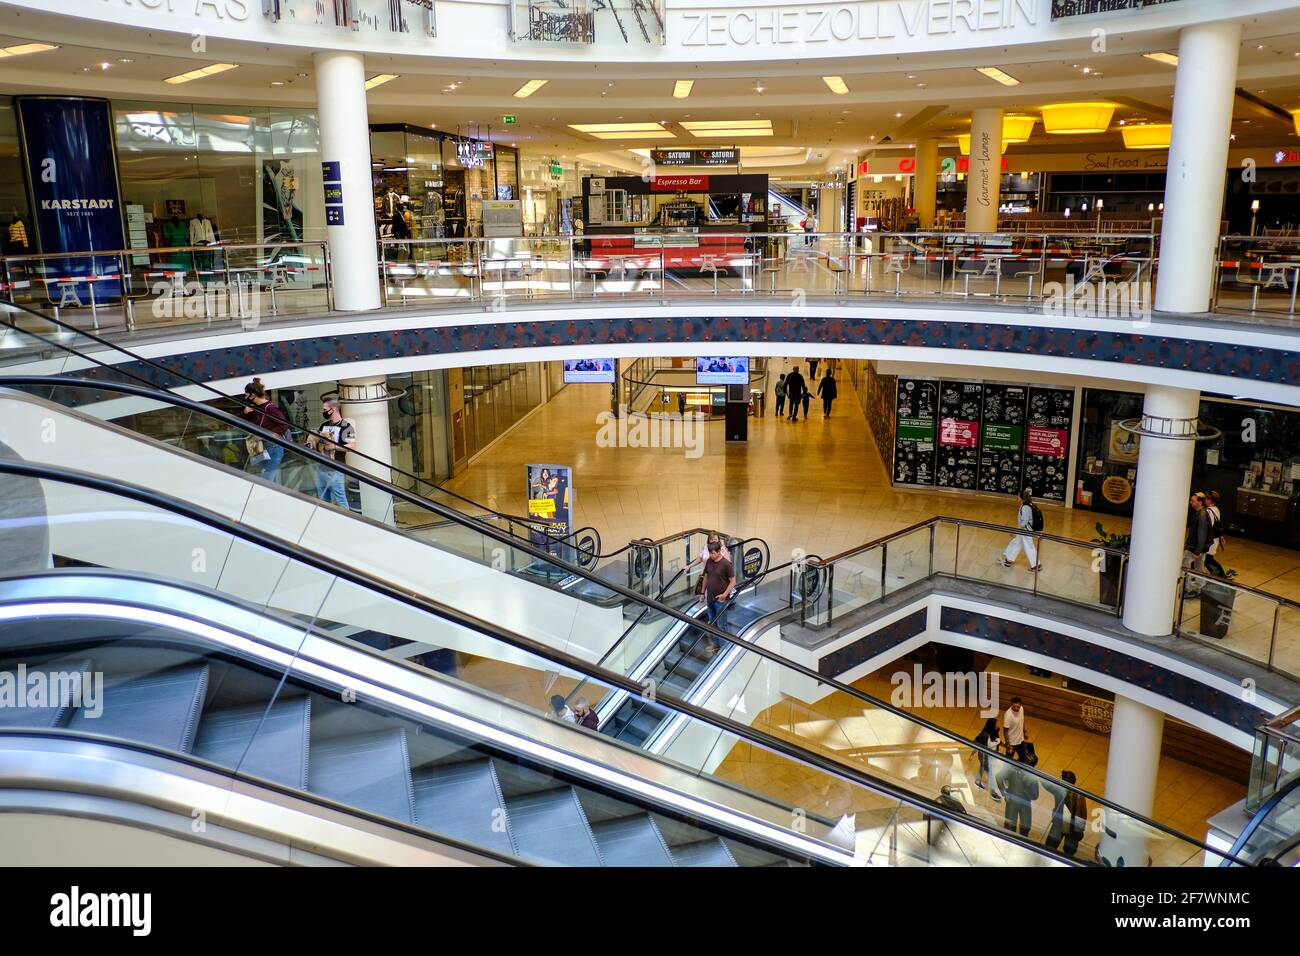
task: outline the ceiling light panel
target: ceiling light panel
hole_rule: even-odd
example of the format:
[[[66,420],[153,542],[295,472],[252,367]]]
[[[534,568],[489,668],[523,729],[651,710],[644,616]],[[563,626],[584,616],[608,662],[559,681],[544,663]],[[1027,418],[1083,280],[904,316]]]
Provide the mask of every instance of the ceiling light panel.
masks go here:
[[[235,69],[238,65],[225,63],[217,63],[164,79],[165,83],[176,85]]]
[[[993,67],[980,67],[975,70],[985,76],[1005,86],[1013,86],[1021,84],[1019,80],[999,68]]]
[[[366,90],[370,90],[398,78],[399,75],[393,74],[379,74],[366,81],[364,85]]]
[[[516,98],[526,98],[530,96],[543,86],[547,84],[548,80],[544,79],[534,79],[527,82],[514,92],[513,96]]]
[[[841,76],[823,76],[822,79],[830,90],[837,95],[843,95],[848,93],[849,89]]]
[[[694,80],[679,80],[675,82],[673,94],[674,98],[683,99],[688,98],[693,88]]]

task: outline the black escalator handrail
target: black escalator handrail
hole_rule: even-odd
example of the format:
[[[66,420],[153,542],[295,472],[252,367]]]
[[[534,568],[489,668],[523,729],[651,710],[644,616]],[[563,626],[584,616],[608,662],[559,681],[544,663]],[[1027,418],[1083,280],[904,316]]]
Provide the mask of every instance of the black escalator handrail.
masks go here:
[[[549,552],[493,527],[351,468],[340,465],[327,457],[295,445],[294,450],[364,481],[377,484],[387,493],[461,524],[470,524],[482,534],[622,596],[629,601],[674,618],[729,644],[738,644],[736,636],[615,582],[598,579],[590,572]],[[999,759],[1002,755],[917,715],[913,714],[752,642],[745,649],[813,680],[969,748]],[[1036,768],[1022,767],[1030,774],[1079,793],[1088,799],[1183,840],[1189,840],[1209,850],[1207,846],[1156,821],[1147,819],[1075,785],[1070,785]],[[133,392],[157,401],[175,402],[211,414],[215,409],[156,389],[133,387]],[[104,390],[116,390],[120,385],[50,376],[33,378],[39,384],[59,383],[81,385]],[[244,423],[244,429],[285,443],[268,431]],[[634,684],[634,691],[641,692],[645,688]],[[0,387],[7,380],[0,375]],[[664,541],[676,540],[679,536],[672,536]],[[9,381],[21,381],[20,376]]]
[[[237,402],[247,408],[256,408],[243,400],[242,396],[228,395],[181,372],[131,351],[92,332],[85,331],[39,311],[12,303],[4,303],[5,308],[23,312],[55,325],[61,329],[89,339],[104,347],[193,387],[200,388],[216,397]],[[349,454],[373,463],[412,481],[414,488],[424,484],[482,511],[498,515],[504,519],[542,528],[542,524],[535,519],[503,514],[427,480],[407,472],[390,463],[382,462],[354,449],[350,449]],[[43,339],[40,333],[18,327],[11,319],[6,323],[21,334],[53,346],[100,367],[141,382],[157,391],[172,392],[162,385],[59,342]],[[265,441],[269,436],[278,444],[284,444],[283,440],[268,431],[258,428],[255,432]],[[307,428],[298,429],[317,438],[325,438],[317,432]],[[336,462],[335,468],[355,477],[355,473]],[[248,431],[254,427],[246,421],[243,427]],[[296,450],[301,450],[305,447],[294,443]]]
[[[128,383],[87,379],[66,375],[46,376],[6,375],[0,372],[0,387],[7,385],[77,388],[128,394],[199,413],[308,459],[366,483],[379,486],[387,493],[405,490],[376,476],[339,462],[327,455],[216,407],[181,396],[151,384],[135,385]],[[535,519],[523,518],[497,512],[432,483],[408,474],[394,467],[392,471],[434,488],[484,512],[488,518],[496,518],[508,523],[517,522],[541,531],[545,525]],[[458,523],[468,520],[478,524],[484,522],[481,517],[447,509],[461,521],[449,517],[447,512],[432,507],[433,501],[418,494],[413,497],[407,491],[405,501],[435,512],[442,519]],[[566,544],[589,558],[601,558],[598,553],[586,551],[575,544]],[[584,528],[568,536],[555,538],[555,542],[564,542],[589,528]],[[505,531],[515,541],[525,540],[510,531]],[[234,398],[213,390],[209,390],[223,398]],[[383,464],[362,454],[361,458]],[[600,535],[595,531],[598,548]],[[359,454],[350,449],[348,454]]]
[[[1300,772],[1284,787],[1274,793],[1253,816],[1228,851],[1229,857],[1224,859],[1220,866],[1226,867],[1234,863],[1245,865],[1238,856],[1245,848],[1254,832],[1262,825],[1272,811],[1295,790],[1300,787]]]
[[[0,458],[0,473],[81,487],[137,502],[178,515],[393,600],[584,675],[616,689],[638,694],[643,688],[637,682],[575,656],[347,566],[322,555],[280,539],[196,505],[116,479],[8,458]],[[663,699],[659,704],[711,727],[861,788],[880,794],[954,824],[967,826],[1068,865],[1079,866],[1080,861],[972,816],[954,813],[934,800],[792,744],[751,727],[677,699]],[[1181,841],[1209,850],[1198,842],[1169,831]]]

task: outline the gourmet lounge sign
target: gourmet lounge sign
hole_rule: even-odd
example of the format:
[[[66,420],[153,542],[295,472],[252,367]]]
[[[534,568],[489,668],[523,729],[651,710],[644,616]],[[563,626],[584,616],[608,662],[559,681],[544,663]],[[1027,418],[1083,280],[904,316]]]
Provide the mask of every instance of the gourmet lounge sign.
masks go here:
[[[797,7],[740,9],[723,12],[681,13],[683,46],[710,46],[773,47],[778,46],[977,34],[1038,25],[1041,0],[862,0],[858,2]]]

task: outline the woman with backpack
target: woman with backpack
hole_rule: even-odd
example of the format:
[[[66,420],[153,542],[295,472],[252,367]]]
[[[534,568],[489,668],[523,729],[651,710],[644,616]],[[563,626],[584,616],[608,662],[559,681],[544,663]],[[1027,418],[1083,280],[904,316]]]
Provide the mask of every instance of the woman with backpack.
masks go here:
[[[1017,515],[1017,528],[1024,532],[1013,536],[1002,556],[1002,564],[1004,568],[1012,568],[1023,548],[1032,571],[1039,572],[1043,569],[1038,562],[1036,537],[1043,529],[1043,518],[1038,506],[1032,502],[1032,489],[1027,487],[1021,490],[1021,502]]]
[[[251,424],[270,431],[280,438],[288,438],[290,426],[285,412],[270,399],[260,378],[255,378],[244,387],[244,401],[248,404],[240,411]],[[268,482],[279,483],[281,463],[286,449],[281,445],[251,435],[246,441],[250,465],[260,468],[262,478]]]
[[[1221,497],[1217,491],[1200,492],[1210,523],[1208,548],[1203,558],[1203,562],[1207,570],[1217,577],[1226,578],[1226,572],[1215,556],[1222,545],[1222,523],[1220,503]]]

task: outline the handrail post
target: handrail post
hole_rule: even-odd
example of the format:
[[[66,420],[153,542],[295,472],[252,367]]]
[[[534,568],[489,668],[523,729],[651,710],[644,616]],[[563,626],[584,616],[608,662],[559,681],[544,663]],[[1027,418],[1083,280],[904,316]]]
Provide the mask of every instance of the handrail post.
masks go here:
[[[935,553],[936,535],[937,525],[933,521],[929,526],[929,559],[927,579],[934,577],[934,563]]]
[[[834,580],[834,564],[832,563],[825,569],[826,583],[826,626],[831,625],[833,618],[833,602]]]
[[[571,235],[567,237],[569,289],[571,300],[576,301],[576,264],[574,244],[574,239]]]
[[[887,562],[888,544],[886,543],[881,545],[881,560],[880,597],[883,599],[886,593],[887,581]]]
[[[1271,636],[1269,646],[1267,668],[1271,673],[1274,669],[1274,657],[1282,607],[1281,602],[1276,602]]]
[[[1128,559],[1128,553],[1121,553],[1119,557],[1120,562],[1116,597],[1115,614],[1122,619],[1123,613],[1124,601],[1126,593],[1126,574]]]

